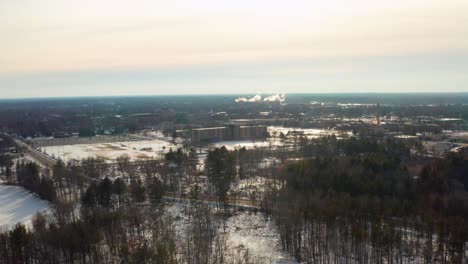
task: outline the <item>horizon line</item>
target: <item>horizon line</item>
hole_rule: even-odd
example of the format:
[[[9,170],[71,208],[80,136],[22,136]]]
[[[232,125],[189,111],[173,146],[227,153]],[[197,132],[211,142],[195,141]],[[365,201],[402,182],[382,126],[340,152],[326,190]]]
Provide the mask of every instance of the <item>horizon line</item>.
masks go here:
[[[337,94],[346,95],[362,95],[371,94],[376,95],[380,94],[382,95],[415,94],[413,95],[423,94],[427,95],[432,94],[436,95],[445,94],[449,95],[460,94],[464,94],[468,95],[468,91],[466,92],[455,92],[451,91],[445,92],[413,92],[411,91],[407,92],[403,92],[400,91],[396,92],[312,92],[308,93],[306,92],[278,93],[271,92],[271,93],[264,92],[254,93],[197,93],[175,94],[138,94],[116,95],[81,95],[59,96],[41,96],[19,97],[0,97],[0,100],[4,101],[7,100],[24,100],[47,99],[61,99],[100,98],[115,98],[138,97],[165,97],[190,96],[194,97],[199,96],[244,96],[267,95],[282,94],[287,96],[290,95],[339,95]]]

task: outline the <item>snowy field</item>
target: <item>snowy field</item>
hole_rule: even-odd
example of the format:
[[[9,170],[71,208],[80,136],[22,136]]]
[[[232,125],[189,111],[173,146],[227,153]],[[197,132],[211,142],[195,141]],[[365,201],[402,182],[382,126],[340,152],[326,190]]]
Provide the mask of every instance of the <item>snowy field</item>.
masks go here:
[[[99,157],[109,162],[113,162],[120,156],[124,154],[129,155],[132,160],[151,159],[151,158],[158,159],[172,148],[174,151],[177,147],[171,143],[161,140],[143,140],[141,141],[129,141],[105,143],[89,144],[66,145],[60,146],[50,146],[41,148],[42,151],[55,158],[59,158],[65,161],[72,159],[76,159],[80,160],[89,157]]]
[[[126,140],[104,143],[69,144],[65,145],[50,146],[42,147],[41,151],[54,158],[59,158],[65,161],[73,159],[80,160],[89,157],[98,157],[110,162],[114,162],[116,158],[124,154],[129,155],[132,160],[157,159],[161,158],[163,154],[168,152],[172,148],[173,150],[177,149],[177,146],[161,138],[152,140],[136,140],[132,141]],[[211,144],[211,147],[220,147],[224,146],[230,150],[239,149],[244,147],[248,149],[271,147],[277,147],[283,143],[278,138],[271,138],[264,141],[241,140],[231,141],[222,141]],[[271,126],[267,128],[270,134],[278,136],[281,132],[286,135],[291,131],[300,131],[310,138],[318,137],[333,134],[340,135],[339,131],[323,129],[310,129],[292,128],[276,126]],[[153,134],[144,135],[155,137]]]
[[[23,188],[18,186],[9,186],[0,184],[0,230],[8,229],[11,228],[19,222],[24,224],[28,227],[31,227],[31,219],[36,213],[46,211],[50,208],[47,202],[40,199]]]
[[[323,129],[311,129],[298,128],[275,126],[268,127],[268,131],[271,135],[275,135],[278,137],[281,132],[286,135],[290,132],[300,132],[304,134],[308,138],[316,138],[334,134],[339,137],[342,135],[351,135],[351,132],[346,131],[342,131]],[[225,146],[228,150],[239,149],[244,147],[247,149],[251,149],[265,147],[276,147],[281,145],[281,141],[277,138],[270,138],[268,140],[262,141],[243,140],[227,141],[222,141],[214,143],[212,147],[220,147]]]
[[[70,144],[53,146],[46,146],[41,148],[41,151],[54,158],[59,158],[65,161],[72,159],[80,160],[89,157],[99,157],[110,162],[114,162],[116,158],[124,154],[128,154],[132,160],[157,159],[172,148],[173,150],[177,149],[177,146],[161,138],[152,140],[122,140],[113,142],[103,143]],[[220,147],[224,146],[230,150],[237,149],[244,147],[248,149],[267,147],[275,147],[281,145],[281,141],[277,138],[271,138],[264,141],[241,140],[231,141],[222,141],[211,144],[212,147]],[[278,136],[281,132],[286,135],[290,131],[300,131],[310,138],[323,136],[333,134],[339,135],[341,132],[324,129],[310,129],[292,128],[277,126],[271,126],[267,128],[269,133]],[[153,131],[152,134],[143,134],[147,137],[151,137],[162,136]]]

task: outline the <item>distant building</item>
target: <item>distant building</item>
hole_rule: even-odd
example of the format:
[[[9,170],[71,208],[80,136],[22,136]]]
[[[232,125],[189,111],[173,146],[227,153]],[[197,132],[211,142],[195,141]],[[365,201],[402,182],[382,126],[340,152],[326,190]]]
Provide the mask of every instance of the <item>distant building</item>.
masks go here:
[[[51,135],[55,138],[65,138],[70,137],[70,134],[63,132],[56,132]]]
[[[266,138],[268,134],[267,131],[267,127],[265,126],[240,126],[239,128],[238,126],[239,132],[239,137],[237,138],[235,137],[238,135],[234,134],[234,139],[255,139]],[[236,131],[237,127],[236,125],[233,130]]]
[[[176,130],[175,133],[175,137],[183,138],[187,138],[191,137],[191,130]]]
[[[433,120],[434,123],[442,127],[442,129],[449,130],[456,129],[460,129],[463,124],[464,124],[464,120],[460,118],[441,118]]]
[[[213,141],[232,140],[255,139],[267,138],[267,126],[250,126],[228,125],[229,126],[218,127],[200,128],[189,130],[176,130],[176,136],[181,137],[190,138],[192,142]]]
[[[191,136],[192,142],[209,141],[216,141],[227,140],[232,136],[230,135],[229,134],[229,129],[226,127],[213,127],[209,128],[205,128],[193,129],[192,132]]]

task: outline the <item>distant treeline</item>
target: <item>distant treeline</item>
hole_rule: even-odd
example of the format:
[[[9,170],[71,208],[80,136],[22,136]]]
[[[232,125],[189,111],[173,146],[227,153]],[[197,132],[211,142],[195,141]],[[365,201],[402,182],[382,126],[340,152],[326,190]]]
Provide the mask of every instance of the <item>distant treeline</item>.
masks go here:
[[[92,136],[96,134],[118,134],[137,131],[146,127],[153,127],[165,124],[171,124],[175,127],[184,128],[193,125],[211,126],[227,121],[221,117],[212,117],[210,113],[224,112],[228,119],[265,118],[259,112],[271,112],[274,118],[286,118],[276,125],[294,125],[305,117],[316,117],[333,115],[337,117],[358,117],[379,113],[382,118],[388,115],[403,117],[427,116],[459,118],[468,119],[468,93],[452,94],[295,94],[287,95],[285,105],[277,102],[235,103],[236,95],[165,96],[153,97],[119,97],[63,98],[11,100],[3,100],[0,104],[0,129],[25,137],[52,136],[67,136],[75,133],[81,136]],[[335,103],[368,104],[362,107],[342,107]],[[310,102],[331,103],[336,104],[322,107],[311,107]]]

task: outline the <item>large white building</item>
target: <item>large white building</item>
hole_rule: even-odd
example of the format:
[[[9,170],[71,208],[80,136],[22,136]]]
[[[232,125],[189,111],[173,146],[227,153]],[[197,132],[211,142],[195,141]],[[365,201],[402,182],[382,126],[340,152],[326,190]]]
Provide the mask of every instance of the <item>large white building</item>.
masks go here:
[[[267,133],[267,126],[250,126],[228,125],[229,126],[203,128],[193,129],[189,132],[190,131],[177,131],[177,135],[183,137],[191,137],[192,142],[211,141],[231,140],[254,139],[266,138],[268,134]]]

